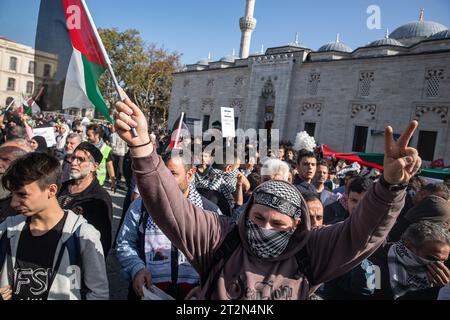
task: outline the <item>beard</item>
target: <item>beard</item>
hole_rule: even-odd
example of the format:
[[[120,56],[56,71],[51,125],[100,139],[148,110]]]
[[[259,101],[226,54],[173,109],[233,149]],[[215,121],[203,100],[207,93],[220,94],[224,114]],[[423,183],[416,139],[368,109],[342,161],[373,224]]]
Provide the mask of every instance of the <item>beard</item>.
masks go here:
[[[179,184],[180,191],[184,194],[187,190],[189,188],[189,184],[186,178],[185,180],[180,186]]]
[[[71,171],[70,174],[70,178],[74,180],[78,180],[83,179],[89,175],[90,174],[90,170],[88,168],[87,170],[75,171]]]

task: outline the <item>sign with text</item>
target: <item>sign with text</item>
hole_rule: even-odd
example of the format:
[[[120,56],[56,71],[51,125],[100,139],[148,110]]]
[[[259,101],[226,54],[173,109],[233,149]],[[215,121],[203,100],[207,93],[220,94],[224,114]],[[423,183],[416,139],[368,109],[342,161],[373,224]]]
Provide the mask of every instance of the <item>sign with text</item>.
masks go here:
[[[236,135],[235,124],[234,110],[235,109],[231,108],[222,107],[221,110],[222,133],[224,139],[225,138],[232,137],[233,139]]]
[[[44,137],[47,143],[47,147],[52,147],[56,145],[55,132],[54,128],[52,127],[48,127],[50,128],[37,128],[33,129],[33,135],[36,136],[40,136]]]

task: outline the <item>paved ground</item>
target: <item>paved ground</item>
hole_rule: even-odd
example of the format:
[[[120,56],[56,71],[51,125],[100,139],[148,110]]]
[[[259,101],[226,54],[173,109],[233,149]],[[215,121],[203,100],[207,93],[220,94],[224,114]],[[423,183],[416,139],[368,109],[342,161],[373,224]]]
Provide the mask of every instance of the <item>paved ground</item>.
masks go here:
[[[125,279],[121,271],[117,260],[115,255],[115,251],[116,250],[112,249],[109,254],[107,261],[107,271],[109,280],[110,290],[110,298],[113,300],[126,300],[128,292],[128,283]],[[108,190],[112,198],[113,202],[113,237],[115,237],[118,228],[122,213],[122,207],[125,196],[125,191],[118,189],[116,194],[114,194]]]

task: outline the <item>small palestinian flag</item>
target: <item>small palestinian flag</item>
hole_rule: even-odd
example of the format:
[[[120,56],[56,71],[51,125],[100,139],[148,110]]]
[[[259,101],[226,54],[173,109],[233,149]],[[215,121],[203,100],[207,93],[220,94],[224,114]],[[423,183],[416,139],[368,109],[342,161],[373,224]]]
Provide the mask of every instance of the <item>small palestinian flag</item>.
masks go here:
[[[182,113],[181,115],[175,122],[172,129],[171,140],[169,147],[170,150],[176,149],[180,147],[180,145],[183,140],[183,131],[187,130],[187,132],[189,132],[189,128],[185,122],[185,113]]]
[[[32,97],[28,99],[23,99],[22,103],[23,107],[23,112],[28,115],[31,116],[35,115],[41,112],[41,110],[39,106]]]
[[[97,81],[107,68],[107,64],[94,30],[84,6],[83,0],[41,0],[35,46],[36,51],[35,55],[36,67],[35,80],[37,89],[42,86],[46,89],[38,102],[45,111],[58,111],[63,109],[78,108],[76,109],[94,108],[105,117],[108,121],[113,122],[108,113],[108,108],[97,85]]]

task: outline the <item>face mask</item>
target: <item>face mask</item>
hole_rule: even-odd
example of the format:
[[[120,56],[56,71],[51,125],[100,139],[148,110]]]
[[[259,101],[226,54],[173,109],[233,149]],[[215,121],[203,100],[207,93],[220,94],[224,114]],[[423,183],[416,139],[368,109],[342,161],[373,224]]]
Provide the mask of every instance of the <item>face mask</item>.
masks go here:
[[[247,238],[251,248],[253,252],[260,258],[275,258],[279,256],[283,253],[287,246],[291,237],[294,234],[295,230],[287,231],[276,231],[263,228],[260,227],[254,223],[248,218],[246,223],[247,229]]]

